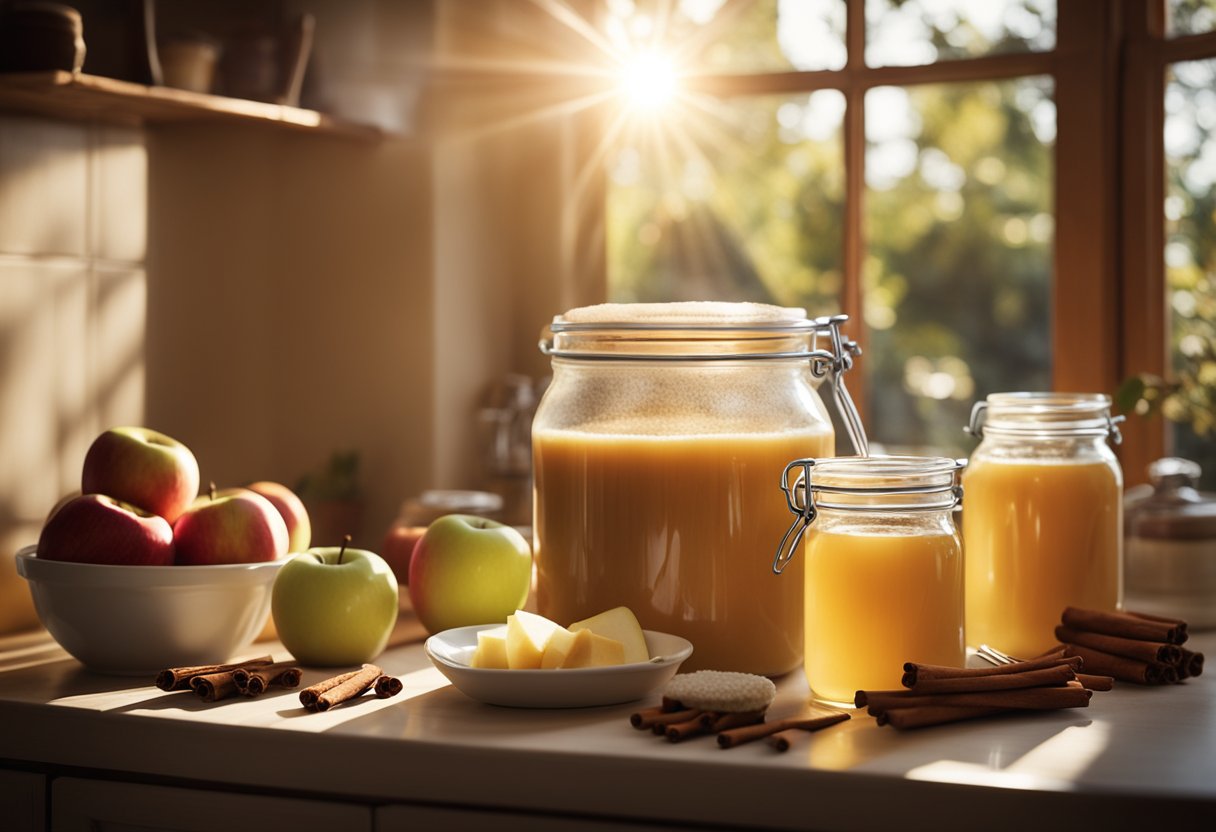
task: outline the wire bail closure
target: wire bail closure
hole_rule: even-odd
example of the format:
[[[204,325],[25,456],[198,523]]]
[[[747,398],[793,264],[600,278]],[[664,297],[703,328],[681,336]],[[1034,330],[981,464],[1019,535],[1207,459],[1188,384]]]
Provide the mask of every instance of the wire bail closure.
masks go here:
[[[986,423],[989,404],[985,399],[977,402],[973,405],[968,424],[963,429],[965,433],[981,440],[984,438],[984,427]],[[1106,423],[1106,433],[1112,444],[1118,446],[1122,444],[1122,435],[1118,425],[1127,420],[1125,415],[1112,415],[1107,411],[1104,415]],[[1023,432],[1034,433],[1037,429],[1029,428]]]
[[[949,502],[925,503],[914,501],[896,504],[860,505],[820,500],[823,507],[840,510],[925,511],[956,510],[962,502],[961,472],[968,465],[965,459],[940,459],[940,466],[932,473],[951,474],[950,484],[887,486],[874,488],[811,484],[811,469],[822,462],[833,463],[841,460],[805,458],[791,461],[783,471],[780,486],[785,495],[789,510],[796,517],[781,539],[774,557],[772,568],[774,574],[780,575],[793,559],[805,534],[818,515],[814,493],[852,497],[863,497],[867,495],[922,495],[946,492],[950,494]],[[857,457],[852,460],[859,464],[870,460],[881,462],[883,457]],[[791,480],[791,473],[795,470],[798,475]]]
[[[815,322],[817,329],[828,331],[831,347],[830,353],[816,350],[811,362],[812,375],[820,379],[830,375],[834,401],[843,420],[852,445],[856,454],[864,457],[869,455],[868,440],[858,411],[845,384],[844,374],[852,368],[855,357],[862,355],[861,347],[856,341],[844,337],[840,327],[849,320],[848,315],[839,315],[817,318]]]

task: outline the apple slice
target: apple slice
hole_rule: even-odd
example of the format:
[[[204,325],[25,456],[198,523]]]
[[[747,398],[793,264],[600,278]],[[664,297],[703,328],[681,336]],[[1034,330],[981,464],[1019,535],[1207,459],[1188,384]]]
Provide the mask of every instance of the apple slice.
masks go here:
[[[507,623],[506,649],[509,668],[514,669],[540,669],[545,649],[555,631],[563,629],[556,623],[541,616],[518,609],[513,615],[508,616]]]
[[[598,635],[618,641],[624,646],[624,663],[648,662],[650,658],[643,631],[636,617],[630,609],[624,606],[620,606],[583,620],[571,624],[569,629],[574,632],[589,630]]]
[[[478,636],[478,644],[471,661],[471,667],[489,669],[505,669],[509,668],[507,649],[507,624],[489,630],[479,631]]]
[[[601,667],[625,664],[625,649],[623,644],[618,640],[602,636],[589,629],[585,629],[573,633],[570,647],[559,668],[578,668]]]
[[[542,669],[550,669],[562,667],[574,644],[576,634],[568,629],[560,628],[553,631],[545,648],[540,665]]]

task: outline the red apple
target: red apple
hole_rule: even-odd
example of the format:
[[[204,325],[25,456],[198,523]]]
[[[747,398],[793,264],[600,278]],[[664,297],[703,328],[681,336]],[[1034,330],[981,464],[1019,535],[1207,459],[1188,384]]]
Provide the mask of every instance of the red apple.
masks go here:
[[[311,525],[309,516],[303,503],[295,493],[285,486],[275,482],[260,481],[249,484],[248,489],[264,497],[271,502],[282,517],[288,530],[289,539],[288,552],[295,553],[306,551],[311,544]]]
[[[260,495],[246,489],[231,489],[216,494],[213,487],[210,495],[198,498],[178,519],[173,528],[177,564],[182,565],[201,565],[271,561],[286,555],[288,548],[288,534],[286,525],[273,504]]]
[[[42,530],[38,545],[38,557],[43,559],[98,564],[150,565],[171,565],[174,561],[174,541],[172,528],[164,518],[104,495],[88,494],[71,499],[54,513]]]
[[[391,567],[400,585],[408,585],[410,560],[417,543],[426,533],[427,526],[406,526],[398,524],[390,528],[383,541],[381,549],[381,556]]]
[[[199,491],[199,469],[195,457],[185,445],[161,433],[143,427],[119,427],[107,430],[95,439],[85,456],[82,478],[82,492],[104,494],[164,517],[171,525],[184,512]]]

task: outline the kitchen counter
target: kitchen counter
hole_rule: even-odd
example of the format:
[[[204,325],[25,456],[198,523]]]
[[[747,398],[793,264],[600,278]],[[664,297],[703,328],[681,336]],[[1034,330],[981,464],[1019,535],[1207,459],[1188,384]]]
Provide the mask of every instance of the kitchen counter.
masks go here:
[[[675,745],[630,727],[626,717],[641,705],[538,711],[485,706],[465,697],[431,666],[418,642],[393,647],[378,662],[405,683],[402,695],[382,701],[370,697],[325,713],[304,713],[293,690],[208,704],[187,693],[162,693],[147,680],[90,674],[41,634],[0,640],[0,769],[49,777],[94,778],[121,791],[125,783],[314,799],[357,805],[374,817],[376,830],[395,828],[392,819],[482,818],[481,809],[524,825],[501,828],[617,828],[613,821],[677,822],[695,828],[841,829],[906,827],[973,828],[979,816],[988,829],[1104,822],[1114,827],[1203,826],[1216,822],[1216,672],[1176,686],[1144,688],[1125,684],[1095,695],[1089,708],[970,722],[900,733],[864,715],[805,737],[789,753],[779,754],[762,742],[722,751],[706,736]],[[773,715],[796,710],[808,696],[805,679],[797,672],[780,680]],[[1216,657],[1216,633],[1195,634],[1188,646]],[[309,669],[304,686],[332,674]],[[280,644],[269,649],[285,659]]]

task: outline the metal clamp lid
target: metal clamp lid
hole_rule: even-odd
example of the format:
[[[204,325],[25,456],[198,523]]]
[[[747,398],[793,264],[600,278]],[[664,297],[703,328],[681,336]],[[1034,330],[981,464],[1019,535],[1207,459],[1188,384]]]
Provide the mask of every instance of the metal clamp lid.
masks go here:
[[[781,539],[772,564],[773,573],[780,575],[793,558],[807,530],[817,517],[819,507],[837,510],[875,510],[909,512],[951,510],[960,505],[963,497],[963,488],[960,481],[961,471],[968,465],[965,459],[897,457],[858,457],[847,460],[837,459],[818,460],[809,458],[791,461],[783,470],[780,488],[785,494],[788,508],[796,517]],[[811,483],[812,468],[823,463],[830,465],[872,463],[881,465],[885,460],[900,463],[919,462],[937,466],[928,470],[906,472],[926,476],[951,473],[950,483],[909,485],[847,486]],[[949,502],[916,501],[875,505],[859,505],[848,501],[848,497],[863,497],[869,495],[926,495],[949,492]],[[829,499],[814,500],[816,493],[829,495]],[[831,499],[831,495],[844,495],[845,501]],[[798,475],[791,481],[791,472],[796,470]]]
[[[1122,436],[1118,425],[1126,420],[1125,415],[1113,415],[1106,411],[1101,417],[1105,424],[1093,429],[1079,429],[1073,426],[1061,424],[1053,429],[1041,424],[1027,423],[1022,426],[1001,426],[1000,432],[1021,436],[1032,436],[1037,434],[1050,433],[1082,435],[1106,435],[1115,446],[1122,444]],[[983,439],[989,405],[988,401],[978,401],[973,405],[968,424],[963,428],[964,432],[979,439]]]

